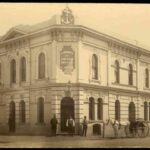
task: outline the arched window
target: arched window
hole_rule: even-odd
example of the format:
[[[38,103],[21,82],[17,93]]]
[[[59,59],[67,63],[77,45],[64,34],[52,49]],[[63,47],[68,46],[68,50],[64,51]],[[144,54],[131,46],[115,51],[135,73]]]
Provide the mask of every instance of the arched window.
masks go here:
[[[21,81],[26,81],[26,61],[25,57],[22,57],[20,63],[20,75]]]
[[[116,60],[115,63],[115,71],[114,69],[115,77],[115,82],[118,83],[120,82],[120,68],[118,60]]]
[[[149,71],[146,67],[145,72],[145,87],[149,88]]]
[[[92,78],[97,80],[98,78],[98,59],[96,55],[94,54],[93,53],[92,60]]]
[[[144,120],[147,121],[148,119],[148,106],[147,102],[144,102]]]
[[[95,107],[94,98],[90,97],[89,102],[89,120],[94,120],[95,118]]]
[[[2,66],[0,62],[0,85],[2,82]]]
[[[150,119],[150,101],[149,103],[149,121]]]
[[[115,103],[115,119],[119,121],[120,119],[120,104],[119,100],[116,100]]]
[[[44,53],[40,53],[39,55],[38,64],[38,75],[39,79],[41,79],[45,78],[45,57]]]
[[[98,120],[103,120],[103,101],[100,97],[98,100],[97,107],[97,116]]]
[[[37,119],[38,123],[44,123],[44,99],[43,98],[39,98],[37,104]]]
[[[134,102],[130,102],[129,107],[129,121],[135,121],[136,117],[136,110]]]
[[[13,58],[13,60],[11,60],[10,71],[11,84],[12,83],[16,83],[16,62]]]
[[[129,85],[133,85],[133,68],[132,64],[129,64]]]
[[[26,122],[25,111],[25,103],[22,99],[20,102],[20,108],[19,106],[20,110],[20,121],[21,123],[25,123]]]

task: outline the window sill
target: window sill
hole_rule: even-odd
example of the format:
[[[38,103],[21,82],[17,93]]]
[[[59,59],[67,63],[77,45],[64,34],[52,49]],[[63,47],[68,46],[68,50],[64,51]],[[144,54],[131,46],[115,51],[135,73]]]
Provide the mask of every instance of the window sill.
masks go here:
[[[27,86],[29,83],[25,81],[23,81],[19,83],[21,84],[19,85],[23,86]]]
[[[35,123],[35,125],[40,126],[45,126],[47,124],[43,123]]]
[[[35,80],[40,82],[41,81],[45,81],[49,80],[48,76],[47,78],[39,79],[37,79]]]
[[[145,87],[142,89],[146,90],[150,90],[150,88]]]
[[[95,80],[97,79],[89,79],[89,82],[92,83],[99,83],[100,84],[101,83],[99,79]]]
[[[124,86],[129,87],[136,88],[136,86],[127,84],[115,83],[117,82],[112,82],[113,85]]]
[[[12,88],[16,88],[17,87],[17,83],[11,83],[10,86]]]
[[[20,123],[17,125],[24,126],[27,124],[25,123]]]

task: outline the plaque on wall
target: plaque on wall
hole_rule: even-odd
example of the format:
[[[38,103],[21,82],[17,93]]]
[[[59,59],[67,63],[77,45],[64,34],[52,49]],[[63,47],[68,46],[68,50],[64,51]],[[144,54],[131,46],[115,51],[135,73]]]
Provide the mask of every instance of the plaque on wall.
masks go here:
[[[61,52],[60,53],[60,67],[65,74],[71,74],[75,67],[75,55],[73,49],[72,50],[71,46],[64,46]]]

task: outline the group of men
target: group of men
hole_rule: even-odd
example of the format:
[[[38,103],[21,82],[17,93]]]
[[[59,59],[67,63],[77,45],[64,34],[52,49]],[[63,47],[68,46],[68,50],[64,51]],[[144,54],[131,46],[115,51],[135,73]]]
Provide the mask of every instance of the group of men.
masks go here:
[[[73,136],[75,127],[75,122],[73,118],[72,117],[71,115],[70,118],[67,119],[66,125],[68,133]],[[51,126],[52,135],[55,136],[56,135],[57,127],[58,122],[55,113],[54,115],[50,122]],[[82,123],[83,128],[82,132],[82,136],[86,136],[87,132],[87,126],[88,128],[87,124],[87,120],[85,115]]]

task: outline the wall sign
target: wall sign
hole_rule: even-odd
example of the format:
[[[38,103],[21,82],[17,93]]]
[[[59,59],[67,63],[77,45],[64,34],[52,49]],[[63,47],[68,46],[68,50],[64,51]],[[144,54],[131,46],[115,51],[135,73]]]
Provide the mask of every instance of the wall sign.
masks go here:
[[[60,53],[60,67],[65,74],[71,74],[75,67],[75,54],[72,48],[70,47],[72,46],[64,46],[61,52]]]

